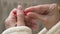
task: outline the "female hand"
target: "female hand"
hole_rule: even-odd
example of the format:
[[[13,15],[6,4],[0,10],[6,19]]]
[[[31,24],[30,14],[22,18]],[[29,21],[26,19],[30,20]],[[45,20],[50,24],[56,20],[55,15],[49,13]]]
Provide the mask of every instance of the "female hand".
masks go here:
[[[5,24],[6,28],[14,27],[19,26],[25,26],[24,17],[22,6],[19,5],[18,7],[13,9],[10,13],[8,17],[5,21]],[[15,14],[16,14],[16,15],[15,16]]]
[[[41,5],[29,7],[30,8],[25,9],[25,12],[29,12],[27,14],[27,16],[31,17],[35,19],[39,19],[46,28],[49,29],[56,24],[59,20],[59,13],[57,4],[44,4],[46,5]]]

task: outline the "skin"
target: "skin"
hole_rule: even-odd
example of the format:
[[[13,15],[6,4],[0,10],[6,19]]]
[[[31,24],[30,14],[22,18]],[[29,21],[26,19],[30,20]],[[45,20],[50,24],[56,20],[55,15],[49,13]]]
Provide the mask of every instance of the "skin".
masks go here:
[[[51,29],[53,25],[54,26],[57,22],[58,24],[59,18],[59,13],[57,4],[44,4],[46,5],[41,5],[29,7],[30,8],[25,9],[25,11],[32,11],[26,14],[28,15],[28,16],[33,18],[38,19],[42,22],[43,26],[45,26],[49,31],[50,27]]]
[[[18,5],[18,7],[13,9],[10,13],[8,17],[6,18],[5,23],[6,29],[12,27],[23,26],[27,26],[31,28],[32,29],[36,28],[34,29],[38,28],[36,26],[36,22],[35,24],[36,21],[31,18],[29,18],[29,17],[24,15],[24,11],[21,5]]]
[[[32,7],[29,7],[24,10],[22,9],[22,6],[19,5],[19,6],[11,11],[10,14],[7,19],[5,20],[5,26],[6,26],[6,28],[9,28],[9,27],[16,27],[16,26],[27,26],[30,27],[31,29],[38,28],[34,26],[38,26],[36,25],[36,19],[39,19],[42,23],[48,30],[53,26],[59,21],[59,11],[58,11],[58,7],[57,4],[45,4],[45,5],[32,6]],[[26,14],[26,16],[23,14],[24,13],[23,11],[28,12],[28,13]],[[15,16],[13,12],[16,12],[17,15]],[[29,12],[28,11],[29,11]]]
[[[13,9],[10,13],[6,20],[5,19],[5,23],[6,29],[12,27],[21,26],[25,26],[24,17],[22,7],[19,5],[18,7]],[[14,12],[16,12],[17,16],[15,15]],[[17,17],[17,19],[15,18]]]

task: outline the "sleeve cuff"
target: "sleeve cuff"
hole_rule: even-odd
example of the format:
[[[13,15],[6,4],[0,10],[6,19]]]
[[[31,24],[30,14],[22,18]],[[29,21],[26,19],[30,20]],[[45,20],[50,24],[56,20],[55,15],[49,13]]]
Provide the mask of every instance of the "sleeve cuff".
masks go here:
[[[15,27],[9,28],[3,32],[1,33],[4,34],[32,34],[32,30],[28,27],[26,26],[19,26]]]

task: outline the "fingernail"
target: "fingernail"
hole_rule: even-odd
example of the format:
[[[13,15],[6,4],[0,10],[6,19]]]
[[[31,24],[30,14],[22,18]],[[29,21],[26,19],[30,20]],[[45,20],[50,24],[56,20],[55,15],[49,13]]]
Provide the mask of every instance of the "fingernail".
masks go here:
[[[15,7],[13,11],[14,16],[16,16],[16,11],[17,11]]]
[[[16,12],[13,12],[14,16],[18,15],[16,13]]]
[[[18,5],[17,9],[22,10],[22,6],[20,5]]]

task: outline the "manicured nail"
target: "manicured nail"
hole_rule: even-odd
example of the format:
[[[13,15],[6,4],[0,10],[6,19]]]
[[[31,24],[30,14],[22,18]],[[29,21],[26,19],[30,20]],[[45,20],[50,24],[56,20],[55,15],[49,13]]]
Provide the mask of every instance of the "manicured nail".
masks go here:
[[[14,16],[17,16],[16,11],[13,12]]]

